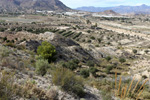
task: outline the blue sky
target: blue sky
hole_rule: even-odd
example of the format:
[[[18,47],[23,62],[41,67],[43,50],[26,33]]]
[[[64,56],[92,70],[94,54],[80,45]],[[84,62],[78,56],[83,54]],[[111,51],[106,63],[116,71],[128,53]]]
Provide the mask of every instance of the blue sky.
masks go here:
[[[71,8],[75,8],[83,6],[88,6],[103,7],[109,7],[113,6],[126,5],[130,5],[135,6],[144,4],[149,5],[150,5],[150,0],[59,0],[61,1],[66,5]]]

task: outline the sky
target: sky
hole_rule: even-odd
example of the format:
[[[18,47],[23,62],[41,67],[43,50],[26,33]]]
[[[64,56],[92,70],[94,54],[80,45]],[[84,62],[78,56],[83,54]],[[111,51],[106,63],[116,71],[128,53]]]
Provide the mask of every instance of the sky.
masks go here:
[[[150,0],[59,0],[61,1],[67,6],[71,8],[75,8],[84,6],[88,6],[103,7],[110,7],[114,6],[127,5],[135,6],[144,4],[149,5],[150,5]]]

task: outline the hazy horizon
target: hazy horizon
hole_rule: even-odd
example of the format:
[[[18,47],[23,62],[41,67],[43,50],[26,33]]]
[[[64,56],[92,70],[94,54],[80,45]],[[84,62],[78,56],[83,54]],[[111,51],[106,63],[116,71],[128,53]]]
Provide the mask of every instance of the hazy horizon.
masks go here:
[[[61,1],[67,6],[71,8],[86,7],[84,6],[89,7],[91,6],[96,7],[110,7],[123,5],[126,6],[138,6],[143,4],[148,5],[150,5],[150,1],[144,0],[131,0],[133,1],[129,0],[104,0],[106,1],[98,0],[70,0],[72,1],[68,0],[59,0]]]

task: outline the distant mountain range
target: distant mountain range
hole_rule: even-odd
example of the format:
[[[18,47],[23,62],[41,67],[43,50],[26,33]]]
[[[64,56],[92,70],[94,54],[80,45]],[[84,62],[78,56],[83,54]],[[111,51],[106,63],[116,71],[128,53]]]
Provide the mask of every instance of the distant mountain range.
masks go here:
[[[140,6],[123,6],[109,7],[80,7],[75,9],[78,10],[93,12],[102,12],[106,10],[112,10],[118,13],[123,14],[133,13],[136,14],[150,14],[150,6],[148,6],[144,4]]]
[[[2,12],[6,11],[4,12],[18,12],[22,11],[27,12],[34,12],[36,10],[45,10],[60,11],[68,11],[71,9],[69,8],[60,1],[58,0],[0,0],[0,11]]]

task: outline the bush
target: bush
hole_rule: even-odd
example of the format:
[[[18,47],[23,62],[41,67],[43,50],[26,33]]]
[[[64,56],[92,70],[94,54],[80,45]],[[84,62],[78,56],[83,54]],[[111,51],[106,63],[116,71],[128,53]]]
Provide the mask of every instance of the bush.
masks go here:
[[[0,100],[11,100],[11,98],[12,98],[14,94],[13,87],[13,82],[14,82],[13,78],[13,74],[5,71],[3,71],[0,77],[1,78],[0,83]]]
[[[96,76],[96,72],[99,71],[97,69],[92,67],[92,68],[89,69],[89,72],[93,74],[92,75]]]
[[[56,68],[51,71],[52,77],[52,81],[55,85],[59,86],[65,91],[68,93],[74,94],[80,97],[84,96],[84,93],[85,95],[83,88],[84,90],[84,87],[83,82],[81,78],[76,76],[74,73],[69,70],[65,68]]]
[[[98,42],[101,43],[102,39],[100,38],[98,38]]]
[[[123,58],[121,58],[119,59],[120,63],[123,63],[127,61]]]
[[[95,63],[92,61],[87,61],[86,65],[90,67],[94,67]]]
[[[54,46],[48,42],[44,41],[43,43],[42,41],[42,45],[38,47],[37,51],[38,55],[42,56],[43,58],[48,60],[50,62],[54,61],[56,59],[54,58],[56,54],[56,50]]]
[[[138,50],[134,49],[132,50],[135,55],[137,52],[137,51]]]
[[[7,43],[11,41],[10,40],[6,40]]]
[[[90,43],[93,41],[89,40],[86,42]]]
[[[105,59],[108,61],[110,61],[112,58],[109,56],[108,55]]]
[[[41,59],[40,59],[36,61],[36,72],[41,75],[42,75],[42,76],[46,74],[48,67],[49,69],[49,64],[47,60]]]
[[[62,67],[64,67],[71,70],[75,70],[76,68],[81,67],[79,64],[79,60],[75,59],[73,60],[71,60],[65,63],[66,62],[62,62]]]
[[[113,68],[115,66],[110,66],[112,65],[106,67],[106,73],[109,74],[110,74],[110,72]]]
[[[89,38],[93,39],[91,40],[95,40],[95,37],[93,36]]]
[[[80,71],[80,75],[81,75],[85,78],[89,77],[89,70],[87,69],[83,69]]]
[[[72,61],[77,64],[79,64],[80,61],[77,59],[73,59]]]
[[[147,50],[143,51],[147,54],[149,51],[150,50]]]
[[[11,52],[10,49],[6,48],[8,47],[0,46],[0,55],[2,59],[6,57],[8,57]]]
[[[85,39],[83,39],[82,42],[85,42]]]
[[[0,32],[4,32],[6,29],[4,28],[0,28]]]
[[[89,33],[92,31],[90,30],[86,31]]]
[[[16,45],[14,43],[8,42],[10,43],[6,43],[5,46],[13,47],[16,48]]]
[[[3,41],[6,41],[7,39],[7,37],[3,37]]]

